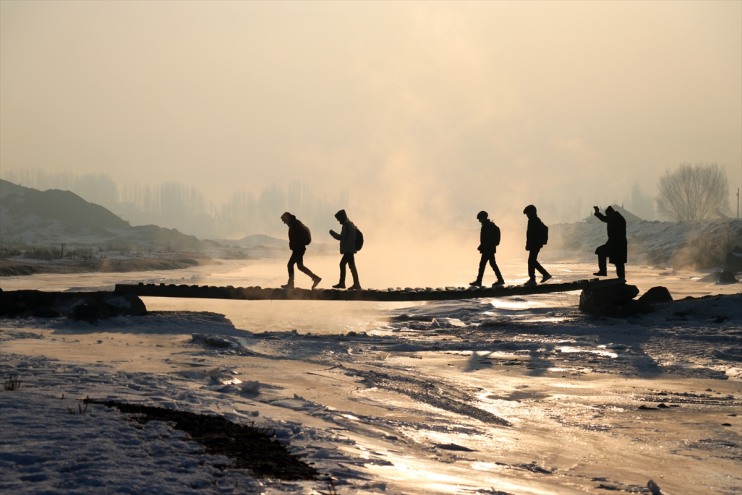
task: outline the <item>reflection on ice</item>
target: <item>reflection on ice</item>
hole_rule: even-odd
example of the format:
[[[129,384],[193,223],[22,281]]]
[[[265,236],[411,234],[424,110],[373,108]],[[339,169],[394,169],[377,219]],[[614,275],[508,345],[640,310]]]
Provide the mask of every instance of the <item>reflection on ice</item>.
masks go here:
[[[604,345],[599,345],[597,349],[588,349],[580,347],[566,346],[562,346],[557,348],[559,352],[565,353],[588,353],[611,358],[617,358],[619,354],[606,350]]]
[[[582,384],[573,382],[555,382],[550,385],[556,388],[565,388],[570,389],[581,388],[585,387]],[[565,396],[564,398],[566,399],[569,397]],[[553,397],[557,397],[559,396],[555,396]]]
[[[493,299],[490,301],[493,307],[499,310],[523,310],[536,308],[546,306],[542,303],[535,300],[527,300],[520,297],[512,297],[510,298],[505,298]]]
[[[442,474],[434,465],[428,466],[412,458],[399,458],[398,460],[394,460],[390,466],[368,466],[371,471],[383,471],[386,476],[406,486],[416,487],[416,493],[438,493],[442,494],[449,493],[453,494],[461,493],[462,485],[462,480],[456,476],[449,474]]]

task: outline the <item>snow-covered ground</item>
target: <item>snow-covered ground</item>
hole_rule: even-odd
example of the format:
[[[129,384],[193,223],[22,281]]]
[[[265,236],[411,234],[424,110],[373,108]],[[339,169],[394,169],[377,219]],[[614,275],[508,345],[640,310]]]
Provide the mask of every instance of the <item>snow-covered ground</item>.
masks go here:
[[[577,312],[578,293],[416,304],[354,302],[228,301],[143,298],[151,314],[143,317],[119,317],[93,325],[62,319],[0,320],[0,376],[6,384],[14,376],[22,382],[18,390],[0,390],[0,494],[190,493],[294,493],[517,494],[650,493],[650,479],[666,494],[742,494],[742,295],[738,284],[718,285],[706,274],[629,266],[629,279],[643,292],[656,285],[667,286],[675,298],[726,294],[665,305],[652,314],[625,319],[591,318]],[[256,478],[241,470],[223,469],[226,459],[208,454],[182,432],[162,422],[136,423],[114,409],[81,402],[86,396],[212,414],[274,430],[278,438],[323,474],[317,481],[290,482]],[[120,274],[42,275],[0,278],[3,290],[30,288],[49,290],[99,289],[130,281],[275,286],[284,281],[284,262],[234,262],[169,272]],[[583,278],[593,265],[550,264],[556,281]],[[312,260],[322,274],[334,272],[337,258]],[[509,283],[518,283],[522,266],[502,264]],[[363,274],[369,287],[382,287],[372,273]],[[464,285],[470,271],[445,282]]]

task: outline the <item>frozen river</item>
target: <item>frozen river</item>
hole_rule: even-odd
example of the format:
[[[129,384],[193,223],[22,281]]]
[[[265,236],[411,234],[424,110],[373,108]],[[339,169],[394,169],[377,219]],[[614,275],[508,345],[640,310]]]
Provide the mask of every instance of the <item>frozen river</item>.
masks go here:
[[[23,375],[29,385],[75,396],[106,397],[218,413],[271,426],[329,478],[337,493],[490,494],[648,493],[650,479],[667,494],[742,493],[742,366],[742,311],[739,297],[675,303],[649,315],[625,319],[589,318],[577,312],[578,293],[427,303],[237,301],[143,298],[151,314],[145,317],[113,319],[94,326],[62,320],[0,320],[1,353],[9,357],[3,366]],[[133,282],[274,287],[285,282],[284,262],[229,262],[185,270],[152,273],[53,275],[1,278],[2,289],[80,290]],[[642,293],[655,285],[667,286],[675,298],[739,293],[738,285],[717,285],[706,274],[673,272],[647,267],[629,267],[628,278]],[[363,285],[373,288],[445,285],[464,286],[471,278],[463,268],[439,274],[443,283],[421,277],[420,284],[368,273]],[[327,493],[330,485],[311,482],[264,482],[254,493]],[[549,266],[557,282],[590,277],[593,265],[562,263]],[[60,380],[58,361],[94,374],[96,379]],[[312,267],[319,275],[336,273],[336,258],[317,259]],[[505,274],[523,271],[524,266],[504,264]],[[326,275],[322,287],[337,281]]]
[[[292,329],[317,333],[336,333],[342,331],[373,331],[388,319],[389,311],[416,303],[336,302],[310,301],[241,301],[196,299],[143,298],[149,310],[175,310],[210,311],[226,315],[237,328],[253,331]],[[116,284],[139,283],[155,283],[243,287],[250,286],[277,287],[286,282],[286,269],[284,260],[239,260],[178,270],[123,273],[42,274],[29,277],[0,277],[0,287],[6,290],[33,289],[59,291],[96,290],[112,290]],[[713,275],[687,271],[683,272],[641,266],[629,268],[628,283],[636,285],[642,293],[654,286],[667,286],[675,300],[690,296],[699,297],[714,294],[733,294],[740,291],[737,284],[717,284]],[[361,274],[365,288],[383,289],[389,287],[466,287],[473,278],[473,267],[470,259],[468,264],[451,265],[441,273],[426,273],[410,280],[404,274],[374,271]],[[527,300],[521,298],[487,299],[496,308],[527,310],[532,307],[576,305],[579,298],[579,292],[532,296]],[[548,268],[554,276],[552,283],[589,278],[593,278],[594,265],[583,263],[549,263]],[[337,256],[315,258],[311,267],[325,278],[319,288],[328,288],[337,281]],[[521,284],[527,281],[524,260],[499,263],[504,273],[521,275],[507,278],[508,284]],[[297,271],[297,286],[307,288],[311,285],[308,278]],[[495,282],[488,266],[484,282]]]

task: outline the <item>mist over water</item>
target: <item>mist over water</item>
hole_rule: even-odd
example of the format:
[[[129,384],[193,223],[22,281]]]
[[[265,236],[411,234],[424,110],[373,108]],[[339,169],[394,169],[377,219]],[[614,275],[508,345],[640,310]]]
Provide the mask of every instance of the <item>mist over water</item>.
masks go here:
[[[578,221],[613,203],[652,221],[658,178],[681,163],[717,163],[727,172],[731,205],[742,178],[742,3],[736,0],[614,2],[546,1],[414,1],[374,2],[185,0],[123,1],[0,1],[0,177],[61,176],[70,180],[40,187],[65,187],[139,225],[152,223],[206,239],[268,234],[286,241],[278,258],[222,261],[180,270],[121,273],[44,274],[0,279],[1,290],[111,290],[118,282],[276,288],[287,281],[288,240],[279,216],[289,210],[312,229],[313,241],[303,259],[328,288],[338,282],[340,255],[328,229],[340,230],[332,215],[341,208],[363,232],[367,243],[355,257],[363,288],[465,287],[475,278],[480,257],[478,212],[485,209],[503,232],[496,258],[508,285],[527,280],[524,206],[534,204],[546,225]],[[100,478],[100,443],[89,441],[91,412],[72,421],[59,398],[116,397],[233,417],[265,426],[337,481],[338,492],[477,493],[643,492],[651,476],[669,493],[740,491],[739,388],[738,295],[717,308],[713,298],[667,308],[639,320],[583,317],[578,311],[579,292],[432,302],[274,301],[144,298],[150,316],[113,318],[96,325],[60,318],[7,320],[3,329],[4,375],[20,374],[25,388],[4,395],[12,413],[2,441],[12,447],[5,465],[12,491],[84,486],[80,493],[96,493],[117,470],[124,491],[160,479],[169,493],[245,490],[282,492],[274,480],[231,484],[222,457],[207,479],[202,455],[172,432],[135,428],[140,444],[125,436],[105,477]],[[738,284],[719,285],[707,274],[641,264],[631,251],[626,278],[642,292],[661,284],[676,298],[738,293]],[[557,282],[589,278],[596,268],[593,249],[606,238],[602,224],[599,235],[573,244],[576,261],[560,258],[555,238],[538,257]],[[672,242],[650,244],[659,251],[673,252],[685,232],[678,228]],[[295,492],[336,492],[323,484],[289,487]],[[124,433],[118,413],[115,429],[98,431],[112,441]],[[142,453],[161,454],[157,466],[143,468]],[[217,380],[253,382],[252,393]],[[43,451],[53,434],[62,457]],[[308,289],[312,281],[297,270],[296,287]],[[173,451],[160,448],[163,441],[184,445]],[[48,401],[21,401],[44,392]],[[483,284],[496,281],[488,265]],[[201,335],[230,345],[213,347]],[[120,211],[103,202],[115,195]]]
[[[623,204],[649,219],[652,199],[662,172],[683,163],[718,163],[728,172],[731,202],[742,177],[742,7],[739,2],[276,2],[0,2],[0,166],[2,174],[36,169],[48,173],[107,174],[123,189],[131,183],[154,187],[176,183],[197,189],[205,203],[219,206],[234,194],[250,192],[255,200],[297,180],[329,204],[322,206],[326,223],[308,210],[293,212],[319,228],[332,222],[332,211],[345,207],[352,218],[388,244],[407,231],[415,241],[429,242],[441,235],[427,224],[460,230],[483,208],[499,223],[520,225],[522,207],[536,203],[546,223],[573,221],[589,214],[592,205]],[[247,224],[233,235],[268,232]],[[290,203],[262,213],[276,219]]]

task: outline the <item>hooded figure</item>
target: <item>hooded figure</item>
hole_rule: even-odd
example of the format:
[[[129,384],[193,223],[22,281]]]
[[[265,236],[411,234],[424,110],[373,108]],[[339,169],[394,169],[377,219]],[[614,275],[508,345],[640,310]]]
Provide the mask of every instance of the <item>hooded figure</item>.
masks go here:
[[[478,250],[481,254],[478,273],[476,280],[470,283],[471,286],[477,287],[481,287],[486,265],[489,262],[498,280],[492,286],[497,287],[504,285],[504,280],[495,259],[496,248],[500,241],[501,233],[499,228],[493,221],[489,219],[487,211],[480,211],[477,215],[477,219],[481,223],[480,238],[480,242]]]
[[[356,246],[356,240],[358,229],[348,217],[345,210],[341,209],[334,216],[342,226],[341,233],[336,233],[333,229],[329,232],[332,237],[340,241],[340,253],[343,255],[340,262],[340,275],[338,284],[334,285],[333,288],[345,288],[346,266],[350,267],[351,272],[353,279],[353,284],[348,290],[361,290],[361,287],[355,263],[354,255],[357,251]]]
[[[301,271],[309,276],[313,282],[312,289],[316,288],[321,279],[303,264],[303,257],[306,251],[306,247],[311,243],[311,233],[309,229],[291,213],[286,212],[281,215],[281,219],[288,227],[289,247],[292,253],[287,265],[289,278],[287,283],[281,287],[288,289],[294,289],[294,264]]]
[[[537,208],[533,205],[527,205],[523,211],[528,219],[525,250],[529,251],[528,264],[528,271],[529,279],[525,286],[536,286],[535,271],[538,271],[542,275],[541,284],[553,277],[540,265],[537,259],[539,253],[542,247],[547,243],[548,237],[548,229],[537,215]]]
[[[625,264],[627,261],[627,247],[626,224],[624,217],[611,206],[607,207],[605,211],[605,215],[601,213],[598,207],[594,205],[594,215],[603,222],[607,224],[607,231],[608,239],[606,243],[596,248],[595,253],[598,257],[599,269],[594,275],[599,276],[607,276],[607,267],[606,260],[615,265],[617,277],[625,281]]]

